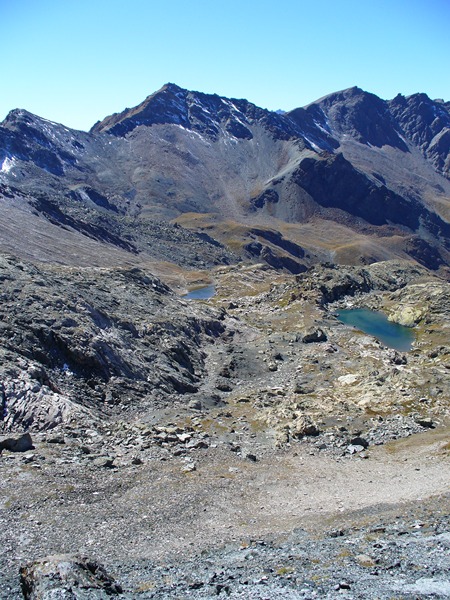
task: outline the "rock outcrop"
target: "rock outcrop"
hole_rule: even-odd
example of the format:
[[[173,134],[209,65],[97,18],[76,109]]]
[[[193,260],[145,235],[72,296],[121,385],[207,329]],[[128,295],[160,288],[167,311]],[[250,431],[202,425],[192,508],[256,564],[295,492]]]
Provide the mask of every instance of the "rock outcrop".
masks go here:
[[[172,394],[195,393],[206,373],[204,345],[217,339],[226,332],[222,313],[206,307],[195,306],[180,299],[158,279],[139,269],[98,270],[94,269],[45,269],[25,264],[12,258],[0,259],[2,285],[1,324],[1,343],[4,420],[7,429],[32,427],[42,430],[73,421],[96,421],[103,410],[132,403],[137,408],[139,398],[162,402]]]
[[[62,555],[53,555],[21,567],[20,574],[24,600],[47,600],[61,598],[72,600],[101,600],[120,595],[122,591],[121,587],[108,575],[103,566],[94,560],[84,556]]]

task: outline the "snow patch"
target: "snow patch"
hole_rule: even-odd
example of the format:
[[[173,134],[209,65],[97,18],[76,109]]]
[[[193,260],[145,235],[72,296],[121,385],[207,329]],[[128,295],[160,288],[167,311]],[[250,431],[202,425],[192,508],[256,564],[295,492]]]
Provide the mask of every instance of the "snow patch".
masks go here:
[[[303,133],[303,136],[304,140],[308,142],[316,152],[320,152],[321,150],[321,148],[309,138],[305,135]]]
[[[180,124],[176,123],[175,122],[174,126],[185,131],[192,137],[197,137],[201,139],[203,141],[205,141],[202,135],[199,133],[193,130],[187,128]]]
[[[200,107],[202,111],[206,113],[211,114],[210,110],[204,106],[204,104],[195,96],[190,96],[189,98],[191,107],[192,106],[196,106]]]
[[[11,158],[6,157],[3,162],[0,171],[4,173],[9,173],[12,168],[13,168],[14,164],[14,159],[9,159]]]
[[[39,117],[40,120],[50,124],[53,126],[58,126],[59,124],[48,119],[41,117]]]
[[[239,118],[238,117],[236,113],[233,113],[232,115],[233,119],[244,127],[247,127],[248,123],[247,124],[245,123]],[[242,116],[242,113],[238,113],[241,114]]]
[[[324,127],[318,121],[314,120],[314,124],[323,132],[328,135],[330,134],[329,128],[328,130]],[[329,127],[328,123],[326,123],[328,127]]]

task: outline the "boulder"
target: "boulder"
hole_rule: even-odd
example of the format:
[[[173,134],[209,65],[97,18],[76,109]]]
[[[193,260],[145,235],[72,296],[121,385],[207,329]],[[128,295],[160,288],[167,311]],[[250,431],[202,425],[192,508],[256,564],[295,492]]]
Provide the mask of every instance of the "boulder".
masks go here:
[[[364,450],[365,449],[369,446],[369,442],[364,438],[359,436],[356,436],[350,440],[350,445],[353,446],[362,446]]]
[[[32,562],[21,567],[20,576],[22,591],[25,600],[47,600],[59,598],[67,600],[102,600],[123,593],[121,588],[99,563],[85,556],[71,555],[54,555]]]
[[[196,410],[201,410],[202,406],[201,402],[197,399],[192,399],[194,400],[189,401],[188,406],[190,408]]]
[[[361,566],[371,568],[376,566],[376,562],[371,556],[364,554],[360,554],[356,556],[355,557],[355,561],[361,565]]]
[[[310,383],[306,381],[298,380],[294,382],[293,392],[297,394],[309,394],[314,393],[314,386]]]
[[[327,337],[325,333],[321,328],[315,327],[310,327],[305,333],[302,338],[302,343],[312,343],[326,341]]]
[[[193,462],[189,462],[185,464],[182,469],[182,473],[188,473],[196,471],[196,464]]]
[[[5,449],[14,452],[26,452],[30,450],[34,449],[31,436],[28,432],[16,438],[6,438],[0,441],[0,452]]]
[[[295,420],[290,423],[289,427],[292,437],[297,438],[301,438],[305,436],[317,436],[320,432],[316,425],[308,416],[304,415],[299,415]]]
[[[352,455],[355,454],[363,452],[365,449],[363,445],[357,444],[352,444],[348,445],[346,450],[348,454]]]
[[[435,426],[432,419],[428,417],[423,417],[419,416],[415,418],[416,423],[417,423],[423,427],[428,428],[434,428]]]
[[[390,357],[390,362],[397,365],[403,365],[407,364],[407,359],[405,355],[403,354],[398,353],[397,351],[393,351],[393,352]]]
[[[407,327],[413,327],[422,320],[425,315],[425,310],[416,306],[400,306],[396,311],[391,314],[388,318],[389,321],[394,322]]]
[[[97,467],[106,468],[113,468],[114,466],[114,458],[109,456],[100,456],[93,459],[92,464]]]

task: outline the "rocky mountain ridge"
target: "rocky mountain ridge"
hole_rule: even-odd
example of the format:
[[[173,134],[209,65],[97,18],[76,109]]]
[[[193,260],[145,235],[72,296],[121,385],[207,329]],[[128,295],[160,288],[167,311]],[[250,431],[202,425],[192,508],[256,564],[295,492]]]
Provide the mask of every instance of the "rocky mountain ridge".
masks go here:
[[[169,83],[137,106],[101,120],[88,132],[74,131],[21,110],[12,110],[0,127],[0,192],[5,200],[0,215],[4,228],[26,213],[23,226],[34,230],[38,242],[30,254],[38,260],[46,260],[41,237],[51,236],[80,246],[87,240],[96,264],[107,263],[103,255],[114,252],[118,260],[133,263],[168,260],[178,265],[182,256],[185,262],[210,264],[211,250],[215,244],[215,265],[237,260],[269,260],[295,273],[322,259],[344,264],[410,257],[433,269],[449,263],[450,116],[447,104],[420,94],[386,101],[355,87],[328,96],[308,106],[282,114],[262,109],[249,102],[185,90]],[[210,243],[201,248],[192,239],[181,255],[163,256],[157,228],[168,221],[177,222],[181,228],[208,235]],[[290,242],[302,248],[302,258],[286,249]],[[61,247],[60,261],[71,264],[70,252]],[[266,237],[253,234],[254,225],[267,232]],[[275,233],[288,241],[278,245]],[[11,251],[2,239],[1,248]]]

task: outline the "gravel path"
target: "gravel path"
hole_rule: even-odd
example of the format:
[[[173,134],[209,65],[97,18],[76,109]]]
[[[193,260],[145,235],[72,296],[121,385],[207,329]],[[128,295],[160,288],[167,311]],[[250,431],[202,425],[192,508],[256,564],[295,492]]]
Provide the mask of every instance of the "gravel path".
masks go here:
[[[448,597],[445,571],[449,543],[448,530],[450,465],[446,448],[449,430],[436,430],[368,450],[366,459],[356,457],[336,458],[317,451],[314,455],[307,444],[262,457],[256,462],[240,457],[222,445],[193,451],[195,471],[184,472],[185,457],[168,457],[162,449],[142,464],[110,469],[98,466],[88,469],[77,460],[74,445],[38,443],[32,457],[9,454],[2,457],[2,579],[0,598],[21,598],[17,580],[20,564],[51,554],[80,552],[95,557],[117,578],[130,598],[211,598],[222,593],[233,598],[308,598],[313,597],[392,598],[398,588],[401,598]],[[376,592],[371,593],[362,573],[375,572]]]

